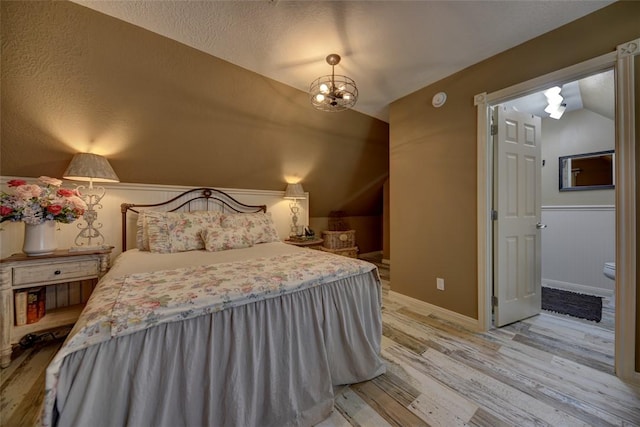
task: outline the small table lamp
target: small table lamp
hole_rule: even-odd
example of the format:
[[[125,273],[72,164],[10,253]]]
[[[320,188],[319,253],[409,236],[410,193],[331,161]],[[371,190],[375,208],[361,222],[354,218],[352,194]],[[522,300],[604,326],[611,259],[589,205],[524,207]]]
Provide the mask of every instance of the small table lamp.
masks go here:
[[[104,244],[104,236],[100,233],[99,228],[102,228],[102,224],[97,222],[97,213],[94,208],[102,208],[100,202],[105,194],[105,188],[100,186],[93,188],[93,182],[119,182],[119,179],[110,165],[106,158],[99,155],[87,153],[79,153],[74,155],[71,162],[63,175],[65,179],[90,182],[88,189],[83,185],[76,186],[80,196],[84,200],[88,207],[83,216],[86,226],[83,226],[81,222],[77,225],[81,232],[75,237],[75,244],[83,249],[92,249],[100,246]],[[81,239],[87,239],[87,244],[83,243]]]
[[[293,237],[302,235],[302,227],[298,225],[298,215],[300,208],[297,201],[300,199],[305,199],[306,195],[301,184],[297,183],[293,184],[289,183],[286,188],[284,198],[287,199],[291,199],[292,201],[289,205],[292,215],[292,223],[290,231],[290,237]]]

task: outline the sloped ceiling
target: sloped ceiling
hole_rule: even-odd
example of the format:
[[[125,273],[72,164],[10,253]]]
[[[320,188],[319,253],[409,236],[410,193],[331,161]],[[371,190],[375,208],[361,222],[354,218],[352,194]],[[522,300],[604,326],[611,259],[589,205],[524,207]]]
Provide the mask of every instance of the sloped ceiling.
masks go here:
[[[331,71],[324,59],[329,53],[342,55],[342,61],[336,68],[336,73],[352,77],[357,83],[360,96],[354,109],[387,122],[389,103],[471,65],[606,6],[612,1],[371,1],[283,1],[273,0],[251,1],[109,1],[75,0],[75,2],[170,38],[303,91],[307,91],[312,80]]]
[[[614,74],[613,70],[595,74],[579,80],[567,83],[561,86],[561,96],[563,96],[563,103],[566,104],[566,112],[582,109],[587,109],[610,119],[614,120],[615,108]],[[544,118],[549,116],[544,110],[547,106],[547,99],[542,91],[505,103],[505,106],[517,109],[518,111],[527,112]]]
[[[615,92],[614,71],[607,71],[609,72],[597,74],[588,78],[583,79],[578,82],[582,96],[582,101],[584,108],[592,111],[613,120],[615,116]]]

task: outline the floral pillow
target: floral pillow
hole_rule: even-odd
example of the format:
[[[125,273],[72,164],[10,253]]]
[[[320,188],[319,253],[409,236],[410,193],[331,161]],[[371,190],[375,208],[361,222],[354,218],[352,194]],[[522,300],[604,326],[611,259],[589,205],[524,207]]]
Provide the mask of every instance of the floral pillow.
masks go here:
[[[227,215],[222,218],[222,226],[225,228],[242,228],[246,229],[253,244],[275,242],[280,240],[272,218],[271,213],[240,213]]]
[[[138,247],[143,250],[160,253],[170,253],[204,249],[204,244],[200,234],[202,230],[211,224],[220,224],[222,213],[213,211],[175,212],[165,212],[145,211],[140,214],[138,220]]]
[[[143,221],[143,241],[145,236],[145,229],[150,252],[167,253],[171,252],[170,247],[169,231],[166,219],[166,212],[156,212],[150,211],[145,213]]]
[[[204,242],[205,248],[208,252],[213,252],[251,247],[252,246],[252,242],[248,232],[245,228],[224,228],[220,226],[210,225],[210,226],[202,230],[201,235]]]
[[[170,252],[180,252],[206,249],[200,233],[211,224],[220,224],[221,213],[217,212],[203,211],[195,211],[197,212],[167,213],[166,219],[169,232]]]
[[[137,248],[142,251],[149,251],[148,238],[147,229],[146,231],[145,211],[140,211],[138,215],[136,226],[137,226],[136,231],[136,238]]]
[[[137,226],[136,236],[137,248],[143,251],[150,251],[149,243],[148,228],[146,219],[147,215],[152,216],[162,215],[162,212],[159,212],[147,210],[141,210],[138,215],[136,226]]]

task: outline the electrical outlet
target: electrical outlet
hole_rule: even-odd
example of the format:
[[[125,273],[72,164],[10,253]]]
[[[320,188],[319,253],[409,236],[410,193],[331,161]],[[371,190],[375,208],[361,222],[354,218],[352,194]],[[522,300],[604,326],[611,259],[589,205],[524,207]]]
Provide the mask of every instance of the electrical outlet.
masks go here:
[[[442,278],[437,278],[436,281],[436,285],[438,290],[444,290],[444,279]]]

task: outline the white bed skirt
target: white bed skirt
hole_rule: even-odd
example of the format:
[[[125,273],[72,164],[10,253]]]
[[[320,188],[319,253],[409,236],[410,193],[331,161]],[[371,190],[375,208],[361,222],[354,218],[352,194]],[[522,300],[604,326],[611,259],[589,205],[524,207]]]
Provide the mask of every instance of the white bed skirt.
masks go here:
[[[380,313],[381,293],[376,271],[294,293],[179,322],[163,324],[90,347],[68,355],[62,363],[53,423],[62,426],[243,426],[310,426],[326,418],[333,409],[333,386],[364,381],[382,374],[386,368],[380,356],[382,325]]]

